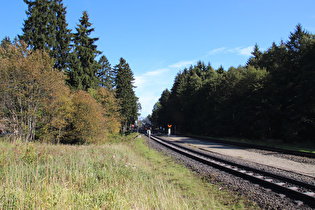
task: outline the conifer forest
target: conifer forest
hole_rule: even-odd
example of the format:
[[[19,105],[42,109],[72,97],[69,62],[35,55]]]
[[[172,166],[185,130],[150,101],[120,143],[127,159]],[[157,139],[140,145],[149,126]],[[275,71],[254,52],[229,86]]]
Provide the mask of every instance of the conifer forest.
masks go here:
[[[302,141],[314,142],[315,130],[315,35],[308,33],[299,23],[286,41],[282,41],[278,44],[274,43],[265,51],[260,50],[257,43],[254,48],[252,54],[245,66],[231,67],[225,71],[222,67],[214,70],[210,65],[200,61],[195,65],[184,69],[177,74],[171,90],[165,89],[159,100],[155,105],[152,113],[149,117],[156,127],[167,127],[167,123],[176,126],[176,132],[190,134],[224,137],[231,137],[257,139],[276,139],[291,143]]]

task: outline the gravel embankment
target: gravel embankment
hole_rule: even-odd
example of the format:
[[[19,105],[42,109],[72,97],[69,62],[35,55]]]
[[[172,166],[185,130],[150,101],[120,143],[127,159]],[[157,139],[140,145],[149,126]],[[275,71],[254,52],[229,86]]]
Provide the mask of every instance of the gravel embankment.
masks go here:
[[[287,197],[275,193],[269,189],[266,189],[259,186],[241,178],[232,175],[201,163],[186,157],[171,150],[151,140],[150,145],[153,148],[159,151],[162,151],[169,155],[173,157],[178,161],[194,171],[205,177],[208,177],[210,182],[217,185],[219,187],[228,189],[230,191],[246,197],[250,200],[256,203],[263,209],[312,209],[301,202],[295,201]],[[315,180],[301,175],[262,165],[239,159],[229,157],[218,154],[210,154],[221,158],[241,164],[247,165],[255,168],[262,169],[266,171],[287,176],[298,180],[302,180],[306,182],[315,184]]]
[[[278,157],[290,160],[301,163],[315,164],[315,159],[313,158],[303,157],[299,156],[291,155],[280,153],[267,151],[263,150],[253,149],[246,149],[246,150],[262,154],[266,154],[271,155],[275,157]]]

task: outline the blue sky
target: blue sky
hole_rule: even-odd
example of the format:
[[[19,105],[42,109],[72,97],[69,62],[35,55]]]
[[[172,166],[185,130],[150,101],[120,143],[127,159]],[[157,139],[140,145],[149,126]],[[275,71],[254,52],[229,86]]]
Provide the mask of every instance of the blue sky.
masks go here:
[[[151,113],[153,106],[158,100],[163,90],[171,88],[175,77],[178,72],[200,60],[206,63],[210,62],[213,67],[217,68],[221,65],[226,69],[232,66],[244,65],[250,56],[253,46],[257,43],[261,49],[266,50],[274,42],[279,43],[282,38],[285,42],[298,23],[311,33],[315,33],[315,0],[309,0],[221,0],[112,0],[62,0],[67,8],[67,16],[68,28],[74,30],[84,10],[88,12],[92,24],[96,31],[90,37],[99,37],[98,48],[109,60],[112,66],[117,65],[121,56],[128,62],[135,76],[136,94],[139,98],[142,106],[141,116],[145,117]],[[27,8],[23,0],[14,0],[10,1],[0,0],[0,40],[7,36],[12,39],[17,35],[22,33],[23,22],[26,18],[25,12]]]

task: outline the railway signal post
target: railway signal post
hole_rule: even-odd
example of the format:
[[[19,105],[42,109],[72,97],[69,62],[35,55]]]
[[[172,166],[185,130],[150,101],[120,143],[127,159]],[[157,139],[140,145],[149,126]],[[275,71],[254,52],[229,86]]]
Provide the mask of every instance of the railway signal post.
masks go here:
[[[168,138],[171,134],[171,129],[172,125],[171,124],[169,125],[168,123]]]
[[[150,143],[151,133],[151,129],[148,129],[147,132],[147,134],[149,138],[148,144],[149,146],[149,152],[150,150]]]

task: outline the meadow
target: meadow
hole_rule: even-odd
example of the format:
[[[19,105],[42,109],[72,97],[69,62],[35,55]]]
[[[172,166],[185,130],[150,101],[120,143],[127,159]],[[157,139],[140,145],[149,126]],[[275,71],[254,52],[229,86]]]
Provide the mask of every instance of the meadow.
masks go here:
[[[2,140],[0,144],[0,209],[229,209],[258,208],[245,199],[224,190],[220,190],[218,186],[210,184],[207,179],[203,178],[176,162],[171,158],[148,148],[143,138],[137,138],[133,135],[125,137],[119,137],[103,145],[82,145],[78,146],[68,145],[58,145],[39,143],[25,143],[17,142],[13,143]]]

